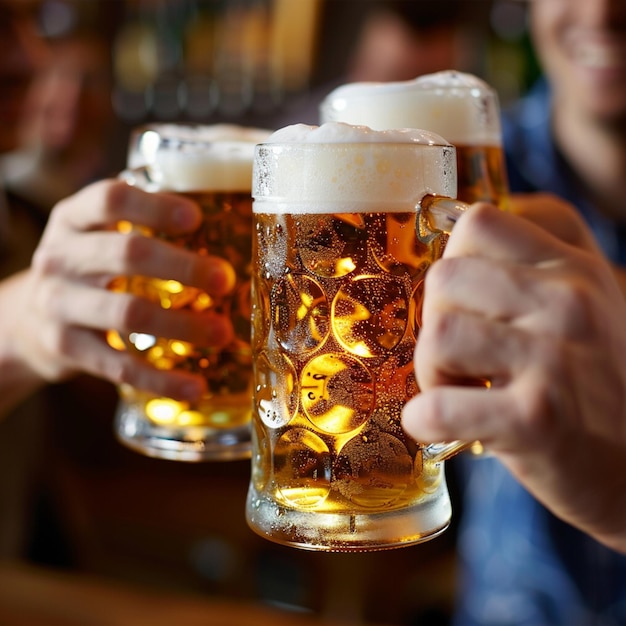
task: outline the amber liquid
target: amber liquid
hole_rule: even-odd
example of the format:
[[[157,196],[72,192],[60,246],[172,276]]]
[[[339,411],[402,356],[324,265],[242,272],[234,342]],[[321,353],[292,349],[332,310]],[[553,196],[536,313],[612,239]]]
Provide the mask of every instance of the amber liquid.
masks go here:
[[[126,277],[116,279],[111,289],[130,292],[160,304],[164,309],[180,309],[192,311],[214,311],[230,317],[235,330],[235,338],[229,345],[220,349],[198,346],[182,341],[135,333],[121,339],[125,347],[158,368],[167,370],[178,369],[201,374],[206,380],[208,393],[195,405],[166,398],[158,398],[125,386],[119,391],[126,402],[143,404],[146,416],[157,425],[177,428],[209,426],[213,428],[232,428],[248,424],[251,416],[252,364],[250,341],[250,280],[252,221],[251,197],[249,192],[195,192],[184,194],[200,204],[204,217],[200,228],[187,236],[166,239],[177,245],[197,252],[202,255],[215,255],[226,259],[232,264],[237,276],[235,290],[226,296],[215,298],[200,289],[189,287],[173,280],[157,280],[144,277]],[[120,338],[111,333],[109,341],[114,344]]]
[[[369,515],[410,507],[438,489],[442,479],[441,465],[425,460],[421,445],[405,435],[401,425],[401,407],[418,391],[413,368],[413,354],[419,326],[419,302],[425,271],[440,253],[438,242],[426,247],[416,239],[416,214],[412,213],[386,213],[281,215],[255,214],[256,224],[253,257],[257,259],[253,277],[253,349],[255,356],[252,490],[280,507],[306,512]],[[300,543],[296,526],[291,537],[285,535],[278,541]],[[321,543],[334,543],[327,536]],[[343,549],[336,542],[332,549]]]
[[[502,209],[506,209],[509,193],[504,155],[501,147],[493,146],[456,145],[457,157],[458,199],[470,203],[481,201],[491,202]]]

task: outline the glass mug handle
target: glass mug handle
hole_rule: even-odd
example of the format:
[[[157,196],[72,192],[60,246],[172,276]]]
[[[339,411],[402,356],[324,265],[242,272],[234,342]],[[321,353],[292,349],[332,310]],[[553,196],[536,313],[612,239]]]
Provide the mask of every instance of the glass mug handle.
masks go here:
[[[119,173],[117,179],[126,182],[129,186],[138,187],[146,191],[159,191],[159,182],[155,179],[154,175],[149,166],[145,165],[126,169]]]
[[[418,217],[416,227],[418,239],[423,243],[428,245],[435,239],[443,234],[450,234],[454,225],[459,218],[470,206],[469,204],[455,199],[441,196],[427,195],[421,200],[417,206]]]
[[[450,234],[455,223],[470,205],[459,200],[446,197],[427,195],[420,202],[417,207],[418,214],[416,224],[417,237],[423,243],[428,245],[443,234]],[[473,446],[475,442],[467,442],[455,440],[450,442],[432,443],[426,446],[423,452],[426,459],[437,462],[443,461]]]

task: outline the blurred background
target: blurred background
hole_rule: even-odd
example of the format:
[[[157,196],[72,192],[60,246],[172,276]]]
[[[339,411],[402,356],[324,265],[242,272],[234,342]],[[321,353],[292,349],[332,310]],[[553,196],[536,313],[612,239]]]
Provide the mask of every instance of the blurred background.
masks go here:
[[[49,61],[33,82],[20,130],[21,147],[1,158],[6,190],[45,216],[56,201],[98,178],[114,175],[124,167],[130,129],[153,121],[224,122],[272,128],[299,121],[316,124],[318,103],[334,86],[353,80],[405,80],[421,74],[452,68],[477,74],[496,88],[504,107],[523,93],[538,76],[526,29],[525,3],[511,0],[45,0],[37,13],[40,38],[50,49]],[[283,548],[256,537],[244,524],[244,504],[249,475],[249,462],[192,465],[144,458],[115,442],[112,427],[116,390],[104,383],[89,380],[88,392],[71,385],[54,386],[24,409],[24,419],[13,416],[0,424],[0,558],[106,577],[117,582],[211,597],[247,600],[354,624],[449,624],[454,599],[455,525],[442,537],[420,546],[371,554],[318,554]],[[456,518],[461,515],[452,462],[447,465]]]
[[[301,102],[303,96],[349,77],[354,80],[399,80],[453,65],[480,74],[497,88],[506,102],[526,88],[534,70],[528,57],[523,3],[513,0],[412,0],[382,2],[369,0],[130,0],[120,6],[120,22],[112,40],[113,98],[116,114],[127,123],[166,117],[190,120],[233,119],[267,125]]]

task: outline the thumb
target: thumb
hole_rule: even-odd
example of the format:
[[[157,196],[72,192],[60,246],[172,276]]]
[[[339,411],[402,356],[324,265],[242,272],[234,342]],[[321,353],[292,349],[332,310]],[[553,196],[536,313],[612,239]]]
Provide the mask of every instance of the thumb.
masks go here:
[[[595,252],[599,251],[598,245],[591,231],[575,207],[566,201],[555,195],[547,193],[530,193],[526,194],[512,194],[510,201],[510,212],[520,216],[534,223],[564,242],[573,246]]]

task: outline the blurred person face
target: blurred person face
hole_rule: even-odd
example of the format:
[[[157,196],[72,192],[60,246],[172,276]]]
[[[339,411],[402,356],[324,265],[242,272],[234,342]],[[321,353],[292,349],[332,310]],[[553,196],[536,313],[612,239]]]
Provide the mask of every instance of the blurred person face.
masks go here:
[[[536,50],[546,73],[553,86],[557,110],[566,107],[576,112],[578,117],[589,117],[601,123],[626,122],[626,0],[530,0],[531,29]]]
[[[25,144],[42,146],[47,152],[54,153],[71,149],[80,152],[85,145],[92,147],[103,141],[110,129],[113,116],[110,94],[111,80],[108,49],[102,41],[85,35],[57,42],[50,47],[50,64],[34,81],[28,97],[22,121],[23,139]]]
[[[458,47],[456,27],[454,22],[416,31],[401,18],[393,13],[380,10],[368,19],[363,26],[363,31],[351,60],[349,70],[349,81],[371,81],[380,82],[408,80],[421,75],[451,68],[458,65],[457,53]]]
[[[45,62],[46,54],[46,46],[37,31],[37,13],[39,2],[28,0],[0,0],[0,138],[0,152],[8,151],[16,147],[18,125],[32,78]]]

